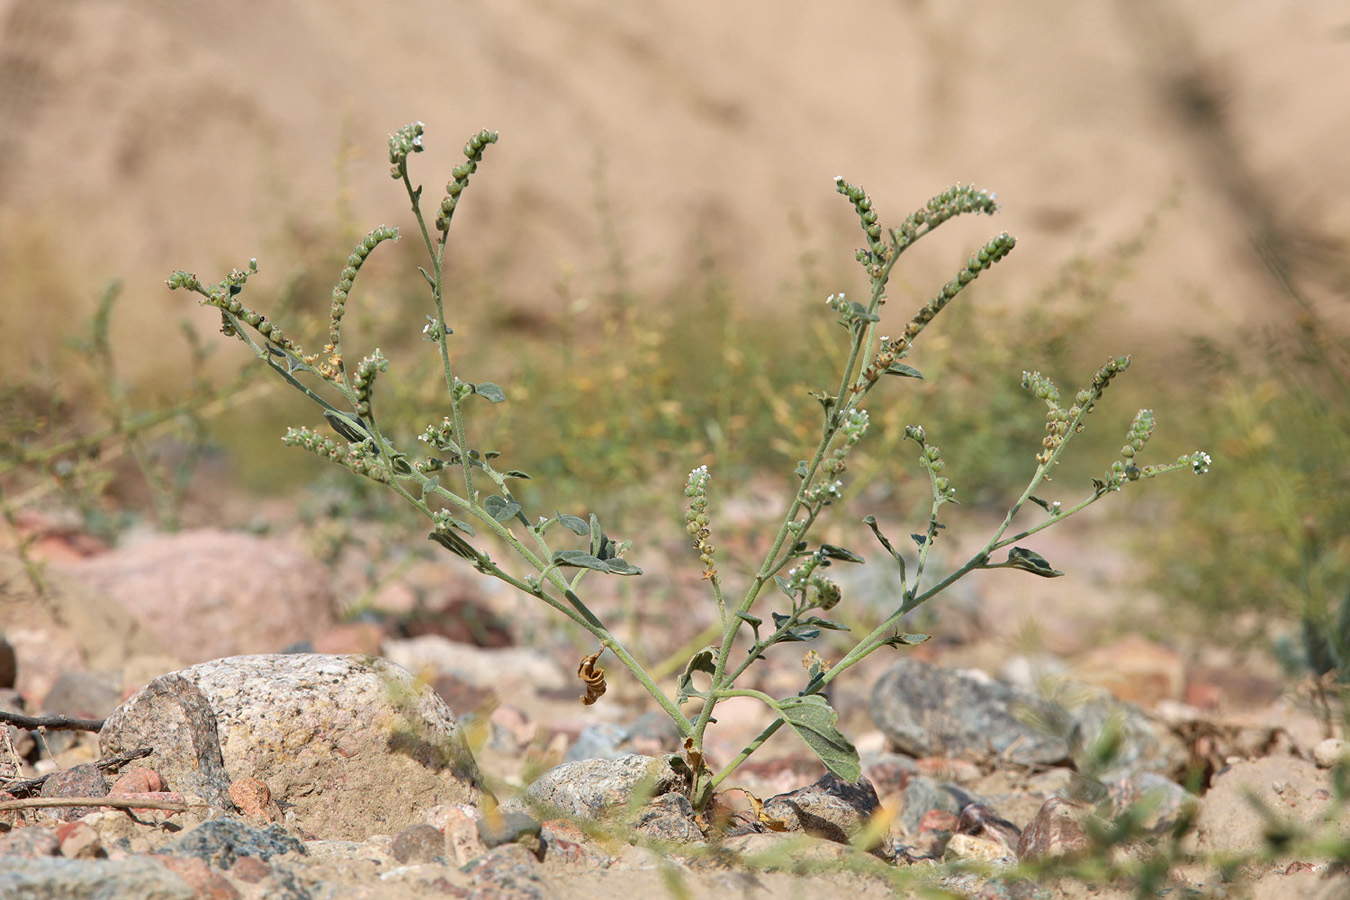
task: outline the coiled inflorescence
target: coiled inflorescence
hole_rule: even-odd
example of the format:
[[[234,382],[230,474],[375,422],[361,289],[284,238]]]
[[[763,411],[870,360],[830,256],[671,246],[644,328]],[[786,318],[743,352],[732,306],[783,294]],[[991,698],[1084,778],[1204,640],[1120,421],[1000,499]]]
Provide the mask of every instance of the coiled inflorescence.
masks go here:
[[[390,176],[396,180],[407,177],[407,159],[410,154],[423,152],[422,137],[424,133],[424,125],[419,120],[403,127],[389,137],[389,160],[391,164]]]
[[[848,182],[841,176],[835,176],[836,190],[849,199],[859,217],[867,242],[867,248],[858,251],[857,258],[869,270],[869,274],[879,274],[891,252],[882,238],[882,229],[878,222],[879,218],[870,199],[862,188]]]
[[[694,549],[698,550],[704,569],[704,579],[716,579],[715,554],[717,548],[711,543],[710,518],[708,513],[707,488],[710,478],[708,467],[704,465],[692,470],[689,475],[684,495],[691,499],[685,515],[687,533],[695,539]]]
[[[1090,387],[1077,391],[1073,405],[1067,408],[1062,405],[1060,392],[1050,379],[1038,372],[1023,372],[1022,385],[1040,399],[1044,400],[1049,408],[1047,415],[1046,435],[1036,459],[1040,465],[1047,465],[1073,429],[1081,431],[1083,427],[1083,418],[1093,410],[1107,387],[1115,377],[1130,366],[1130,356],[1112,357],[1094,374]],[[1144,409],[1136,419],[1130,440],[1135,440],[1135,429],[1147,426],[1151,434],[1152,414]],[[1128,462],[1120,462],[1122,472]]]
[[[941,291],[921,309],[906,326],[902,336],[888,343],[883,349],[893,354],[901,354],[908,350],[915,338],[937,315],[943,308],[984,271],[990,268],[1009,254],[1016,244],[1016,238],[1004,232],[988,241],[967,263],[957,276],[944,285]]]
[[[333,439],[316,433],[306,427],[289,427],[281,442],[286,446],[299,447],[343,466],[355,473],[382,483],[389,482],[389,476],[380,463],[378,455],[371,441],[343,445]]]
[[[446,185],[446,197],[442,200],[435,223],[436,230],[444,234],[448,229],[460,196],[467,186],[469,178],[477,169],[487,145],[496,143],[498,139],[498,132],[483,130],[471,138],[462,150],[467,161],[452,170],[452,180]]]
[[[339,276],[339,280],[332,293],[329,329],[329,341],[324,348],[325,360],[319,366],[320,375],[330,380],[335,380],[341,376],[344,366],[341,348],[340,331],[348,297],[358,272],[375,247],[387,240],[397,240],[399,236],[398,228],[381,226],[372,231],[355,246]]]

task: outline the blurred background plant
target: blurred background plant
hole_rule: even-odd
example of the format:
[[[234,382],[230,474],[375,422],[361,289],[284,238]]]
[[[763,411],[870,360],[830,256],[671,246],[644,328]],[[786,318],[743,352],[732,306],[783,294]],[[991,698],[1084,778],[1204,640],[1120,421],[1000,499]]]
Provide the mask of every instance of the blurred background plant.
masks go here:
[[[637,293],[619,221],[598,171],[592,212],[610,246],[602,272],[563,272],[540,317],[522,316],[495,291],[490,265],[452,286],[467,327],[512,345],[508,355],[487,341],[465,345],[465,364],[489,378],[514,384],[521,402],[495,407],[480,418],[483,440],[549,480],[563,504],[589,497],[616,528],[677,522],[681,512],[668,494],[689,463],[714,463],[727,477],[749,485],[780,468],[818,424],[788,398],[826,380],[821,361],[829,324],[790,339],[790,324],[817,307],[827,277],[809,251],[774,290],[784,315],[751,317],[711,251],[690,277],[659,296]],[[1114,513],[1169,526],[1136,531],[1141,581],[1192,622],[1191,633],[1220,633],[1250,649],[1275,649],[1289,672],[1336,678],[1347,670],[1344,598],[1350,585],[1350,492],[1344,461],[1350,457],[1349,337],[1338,321],[1293,304],[1289,327],[1237,348],[1200,340],[1167,371],[1140,367],[1118,388],[1123,406],[1149,395],[1161,409],[1198,409],[1191,422],[1176,421],[1177,440],[1214,441],[1216,489],[1200,496],[1190,480],[1165,481]],[[211,521],[236,527],[268,527],[215,506],[194,509],[187,476],[205,459],[230,468],[229,485],[293,499],[322,559],[367,558],[355,610],[424,553],[382,493],[282,448],[275,437],[301,406],[263,383],[246,385],[189,328],[180,334],[190,376],[131,383],[116,366],[133,348],[115,341],[117,286],[110,286],[90,309],[73,296],[55,300],[66,321],[85,316],[84,334],[69,338],[59,356],[34,361],[0,396],[0,488],[11,529],[32,539],[23,511],[65,509],[80,529],[110,541],[139,521],[165,529]],[[945,421],[944,456],[962,472],[966,505],[988,509],[1008,500],[999,490],[1022,475],[1009,449],[1038,434],[1043,424],[1014,377],[984,376],[1032,366],[1065,383],[1106,347],[1106,333],[1128,312],[1134,274],[1150,264],[1151,241],[1180,199],[1167,195],[1127,238],[1105,246],[1085,243],[1018,313],[995,283],[972,286],[970,302],[953,307],[915,360],[930,378],[875,412],[871,437],[852,458],[857,483],[871,482],[871,508],[901,501],[912,477],[891,462],[909,421]],[[267,303],[316,329],[326,312],[334,252],[355,230],[341,207],[332,233],[308,235],[287,250],[296,261]],[[423,287],[403,274],[402,248],[395,248],[348,326],[397,353],[408,349],[400,323]],[[409,434],[426,401],[426,359],[411,353],[382,385],[390,431]],[[1082,460],[1092,460],[1114,436],[1085,434]],[[46,283],[17,257],[12,275],[22,283]],[[896,302],[921,298],[920,287],[896,280]],[[1060,478],[1087,478],[1070,458]],[[727,391],[724,386],[745,381],[753,391]],[[1151,540],[1175,523],[1173,539]]]
[[[1151,581],[1156,589],[1185,604],[1202,626],[1248,646],[1272,646],[1289,674],[1315,678],[1314,691],[1325,705],[1329,687],[1341,694],[1350,678],[1350,440],[1350,334],[1307,309],[1284,332],[1268,334],[1259,344],[1260,353],[1206,345],[1198,346],[1200,425],[1222,435],[1215,457],[1223,461],[1217,489],[1201,501],[1186,485],[1173,485],[1177,493],[1161,516],[1178,528],[1179,540],[1149,541],[1146,552],[1156,567]]]
[[[82,334],[69,336],[63,355],[46,365],[33,365],[22,380],[0,393],[0,514],[9,526],[35,588],[42,591],[40,568],[27,552],[34,543],[53,531],[75,532],[112,543],[128,528],[142,521],[161,531],[175,531],[200,463],[213,448],[207,422],[233,405],[258,395],[260,387],[252,371],[242,370],[235,378],[217,381],[204,372],[212,350],[184,319],[180,329],[189,352],[188,373],[174,384],[174,392],[131,384],[119,373],[118,354],[131,348],[113,348],[110,327],[122,288],[118,281],[107,284]]]

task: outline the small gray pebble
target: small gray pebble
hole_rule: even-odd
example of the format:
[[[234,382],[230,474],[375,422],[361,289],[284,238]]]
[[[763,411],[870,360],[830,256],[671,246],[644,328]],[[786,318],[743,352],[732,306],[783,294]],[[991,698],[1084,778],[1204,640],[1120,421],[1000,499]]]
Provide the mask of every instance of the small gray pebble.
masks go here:
[[[444,859],[445,853],[445,838],[440,830],[428,824],[422,824],[409,827],[401,831],[393,838],[391,852],[395,859],[402,864],[431,862]]]

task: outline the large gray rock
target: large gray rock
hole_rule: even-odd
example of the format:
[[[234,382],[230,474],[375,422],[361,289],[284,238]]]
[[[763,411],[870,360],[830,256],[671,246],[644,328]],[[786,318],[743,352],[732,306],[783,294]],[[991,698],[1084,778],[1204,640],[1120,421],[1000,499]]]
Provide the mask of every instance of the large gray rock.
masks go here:
[[[307,854],[304,844],[290,835],[279,825],[272,825],[265,829],[259,829],[229,817],[224,817],[205,822],[160,849],[158,853],[186,857],[196,857],[216,869],[228,871],[239,858],[251,857],[265,862],[276,856],[288,853]]]
[[[1003,760],[1029,765],[1049,765],[1072,759],[1094,778],[1116,778],[1147,771],[1167,772],[1185,763],[1185,748],[1158,729],[1138,707],[1115,699],[1102,690],[1083,685],[1067,685],[1053,698],[998,681],[976,670],[955,670],[904,658],[885,673],[874,686],[869,704],[875,722],[899,751],[918,757],[947,756],[987,762]],[[1109,744],[1109,752],[1099,752],[1098,741]]]
[[[314,637],[334,623],[334,605],[326,571],[317,561],[295,547],[278,540],[207,529],[168,535],[157,535],[101,555],[68,564],[63,568],[77,579],[118,604],[185,664],[238,654],[279,651],[293,643]]]
[[[99,738],[105,754],[147,746],[155,749],[145,764],[157,769],[173,789],[197,793],[213,804],[229,809],[228,788],[233,778],[252,777],[262,780],[296,826],[321,838],[359,840],[373,833],[392,834],[421,821],[417,809],[438,804],[479,803],[478,771],[453,713],[436,694],[402,669],[378,657],[293,654],[234,657],[205,663],[162,676],[117,709],[107,720]]]
[[[118,860],[71,860],[57,858],[6,860],[0,880],[6,900],[54,900],[79,897],[83,900],[121,900],[133,897],[143,900],[194,900],[194,890],[187,882],[157,863],[144,857],[131,857]]]
[[[687,775],[672,767],[669,757],[654,758],[635,754],[610,759],[593,759],[564,763],[547,771],[529,786],[525,793],[527,803],[553,815],[602,821],[635,818],[652,798],[668,793],[688,790]]]
[[[874,684],[870,704],[873,720],[899,751],[918,757],[949,756],[981,760],[1000,757],[1022,764],[1052,764],[1068,758],[1071,748],[1063,735],[1028,723],[1053,722],[1062,715],[1057,709],[1031,692],[1006,685],[974,670],[954,670],[902,658]]]

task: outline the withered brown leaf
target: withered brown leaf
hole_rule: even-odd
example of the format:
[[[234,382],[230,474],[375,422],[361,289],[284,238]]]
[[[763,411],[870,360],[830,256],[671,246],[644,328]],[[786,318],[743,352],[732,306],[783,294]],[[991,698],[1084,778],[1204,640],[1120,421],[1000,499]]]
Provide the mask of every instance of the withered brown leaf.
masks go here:
[[[604,651],[604,648],[582,659],[577,672],[578,676],[586,685],[586,694],[580,698],[585,705],[592,705],[606,692],[607,686],[605,681],[603,668],[596,665],[597,660]]]

